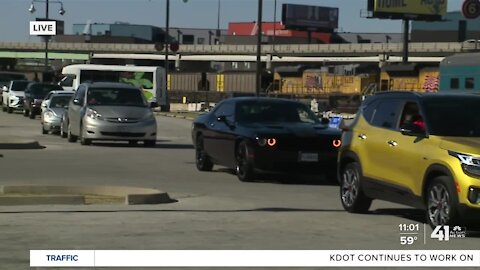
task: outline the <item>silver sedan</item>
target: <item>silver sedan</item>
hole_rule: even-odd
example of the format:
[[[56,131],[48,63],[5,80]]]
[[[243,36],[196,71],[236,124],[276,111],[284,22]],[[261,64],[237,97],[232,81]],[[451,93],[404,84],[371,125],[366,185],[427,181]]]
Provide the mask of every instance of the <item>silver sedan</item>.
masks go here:
[[[50,132],[59,132],[60,130],[61,119],[70,100],[75,92],[65,91],[52,91],[47,95],[48,99],[44,100],[42,104],[41,122],[42,130],[42,134],[47,134]]]
[[[79,86],[75,94],[74,98],[70,101],[66,119],[67,123],[67,136],[69,141],[73,142],[80,138],[81,144],[88,145],[94,140],[128,141],[129,143],[134,144],[138,141],[143,141],[145,146],[154,146],[156,142],[157,129],[156,120],[141,90],[128,85],[116,83],[87,83]]]

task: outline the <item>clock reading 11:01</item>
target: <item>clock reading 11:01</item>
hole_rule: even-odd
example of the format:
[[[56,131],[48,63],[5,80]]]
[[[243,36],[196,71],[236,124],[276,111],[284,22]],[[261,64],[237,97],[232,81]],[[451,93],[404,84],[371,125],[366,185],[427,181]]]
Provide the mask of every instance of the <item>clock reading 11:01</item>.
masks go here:
[[[399,224],[399,228],[400,232],[418,232],[420,228],[419,225],[420,224]]]

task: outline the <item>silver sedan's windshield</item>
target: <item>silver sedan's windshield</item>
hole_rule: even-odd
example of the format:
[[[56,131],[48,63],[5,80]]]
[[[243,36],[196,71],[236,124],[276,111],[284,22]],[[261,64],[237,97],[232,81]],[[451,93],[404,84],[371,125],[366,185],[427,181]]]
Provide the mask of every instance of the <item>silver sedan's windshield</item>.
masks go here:
[[[147,107],[147,103],[140,90],[127,88],[123,89],[109,88],[91,88],[88,92],[87,97],[87,101],[88,105],[101,106],[130,106]]]

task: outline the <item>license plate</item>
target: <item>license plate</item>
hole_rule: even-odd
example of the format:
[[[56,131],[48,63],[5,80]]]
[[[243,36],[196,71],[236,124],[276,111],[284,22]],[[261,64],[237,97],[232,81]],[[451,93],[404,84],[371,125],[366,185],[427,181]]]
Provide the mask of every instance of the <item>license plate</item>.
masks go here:
[[[319,156],[318,158],[318,153],[304,153],[300,152],[299,155],[299,161],[302,162],[318,162]]]

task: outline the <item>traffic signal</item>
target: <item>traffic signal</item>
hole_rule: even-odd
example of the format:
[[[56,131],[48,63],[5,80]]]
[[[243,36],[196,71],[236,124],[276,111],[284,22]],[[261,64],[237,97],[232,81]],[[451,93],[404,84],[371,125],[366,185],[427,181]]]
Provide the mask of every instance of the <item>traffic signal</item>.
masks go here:
[[[164,44],[160,42],[156,42],[154,46],[155,50],[158,51],[163,51],[164,49]]]
[[[179,49],[179,43],[177,42],[173,42],[175,43],[171,43],[170,46],[170,50],[173,52],[177,52]]]

